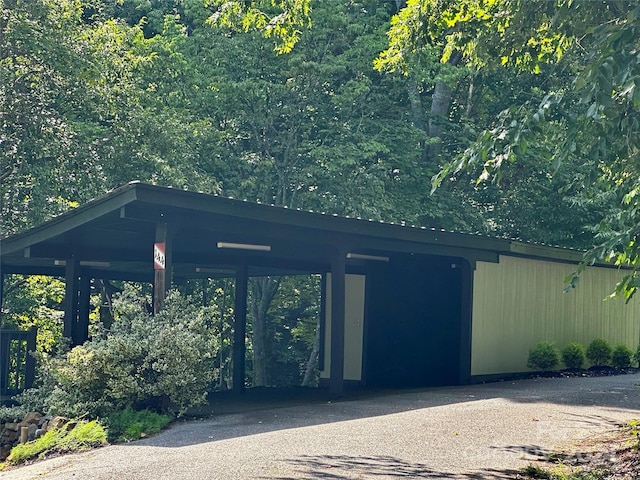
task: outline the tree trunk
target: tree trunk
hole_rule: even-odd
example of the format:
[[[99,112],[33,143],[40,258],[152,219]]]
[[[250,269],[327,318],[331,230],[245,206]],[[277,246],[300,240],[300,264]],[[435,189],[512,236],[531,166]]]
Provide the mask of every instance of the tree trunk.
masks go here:
[[[267,361],[268,357],[268,340],[267,315],[268,310],[279,286],[279,279],[268,276],[251,279],[251,284],[252,300],[251,298],[252,326],[253,374],[252,386],[268,386],[268,381]]]
[[[313,346],[306,364],[305,372],[301,386],[306,387],[315,387],[316,374],[318,366],[318,359],[320,347],[320,327],[319,322],[316,326],[316,331]]]
[[[435,162],[442,149],[442,125],[448,116],[450,107],[453,88],[443,81],[438,81],[435,85],[433,93],[428,125],[428,135],[431,140],[429,147],[428,156],[430,162]],[[447,64],[451,66],[456,66],[462,58],[461,52],[456,51],[451,54]]]

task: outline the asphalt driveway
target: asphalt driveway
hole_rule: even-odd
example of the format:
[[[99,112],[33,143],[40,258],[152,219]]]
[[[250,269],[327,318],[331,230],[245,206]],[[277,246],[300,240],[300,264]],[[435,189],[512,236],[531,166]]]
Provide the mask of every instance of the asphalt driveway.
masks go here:
[[[417,478],[472,479],[513,479],[517,470],[565,447],[570,448],[572,442],[613,429],[618,424],[640,416],[640,374],[607,377],[552,379],[541,379],[470,386],[429,389],[407,392],[388,392],[353,400],[218,415],[207,419],[177,423],[159,436],[128,444],[111,446],[80,454],[56,458],[1,473],[0,478],[8,480],[45,479],[55,480],[202,479],[384,479]]]

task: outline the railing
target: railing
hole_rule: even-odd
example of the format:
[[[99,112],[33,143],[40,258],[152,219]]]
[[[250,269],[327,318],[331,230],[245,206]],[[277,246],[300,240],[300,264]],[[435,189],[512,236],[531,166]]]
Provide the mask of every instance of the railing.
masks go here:
[[[35,373],[35,358],[29,353],[35,351],[37,329],[33,328],[27,331],[7,330],[0,329],[0,397],[6,397],[15,395],[32,386],[34,381]]]

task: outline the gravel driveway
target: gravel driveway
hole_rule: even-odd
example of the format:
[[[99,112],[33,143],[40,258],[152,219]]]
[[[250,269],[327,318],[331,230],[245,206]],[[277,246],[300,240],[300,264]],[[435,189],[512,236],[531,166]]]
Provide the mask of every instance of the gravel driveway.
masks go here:
[[[609,377],[552,379],[540,379],[382,394],[356,400],[323,403],[215,416],[205,420],[177,423],[161,435],[133,443],[106,447],[82,454],[60,457],[0,473],[2,480],[48,479],[52,480],[207,479],[393,479],[402,478],[501,479],[514,478],[515,471],[577,440],[612,429],[618,424],[640,416],[640,373]]]

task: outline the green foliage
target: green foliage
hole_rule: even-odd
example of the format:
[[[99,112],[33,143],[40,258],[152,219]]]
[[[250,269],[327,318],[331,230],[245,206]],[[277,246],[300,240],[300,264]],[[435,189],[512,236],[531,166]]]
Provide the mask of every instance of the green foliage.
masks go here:
[[[612,348],[608,341],[602,338],[596,338],[587,346],[586,355],[588,359],[593,366],[605,366],[611,364]]]
[[[109,414],[105,421],[108,428],[108,438],[110,442],[126,442],[138,439],[158,433],[171,422],[171,416],[159,414],[146,409],[142,410],[135,410],[130,407]]]
[[[549,342],[539,342],[536,346],[529,351],[529,355],[527,365],[530,368],[544,371],[551,370],[559,364],[560,356],[554,345]]]
[[[175,292],[169,294],[162,312],[152,317],[145,309],[143,300],[134,293],[126,292],[115,302],[116,320],[111,329],[103,332],[101,336],[60,356],[42,356],[37,387],[26,391],[20,397],[20,401],[34,409],[76,418],[88,414],[92,417],[103,417],[113,411],[130,405],[147,403],[180,414],[192,406],[204,403],[206,394],[216,372],[213,363],[217,348],[216,340],[212,337],[209,324],[212,313],[209,309],[199,308]]]
[[[640,344],[639,344],[635,352],[633,353],[632,358],[632,362],[636,363],[640,368]]]
[[[30,411],[23,405],[19,405],[11,406],[0,405],[0,423],[13,422],[18,422],[22,420]]]
[[[7,460],[7,464],[20,464],[32,459],[39,458],[44,458],[49,455],[60,453],[78,452],[101,446],[107,443],[107,431],[99,422],[95,421],[80,421],[71,429],[67,429],[67,426],[57,429],[49,431],[39,438],[31,442],[15,446]]]
[[[64,296],[64,282],[59,279],[40,275],[23,276],[19,275],[6,275],[5,280],[5,285],[3,302],[4,310],[2,317],[2,328],[26,330],[36,326],[38,330],[36,345],[37,351],[51,352],[62,337],[62,320],[63,316],[62,303]]]
[[[300,28],[310,27],[311,0],[256,0],[248,1],[210,0],[208,1],[218,7],[216,11],[209,20],[212,24],[236,29],[247,32],[252,29],[260,30],[266,38],[275,38],[275,50],[281,53],[289,53],[300,38],[301,33]]]
[[[582,368],[585,362],[585,351],[584,347],[580,343],[572,342],[565,346],[562,350],[562,359],[567,368],[574,369],[578,369]]]
[[[613,367],[619,369],[626,368],[631,366],[631,361],[633,354],[631,350],[627,345],[623,344],[619,344],[613,349],[611,357],[611,363]]]

